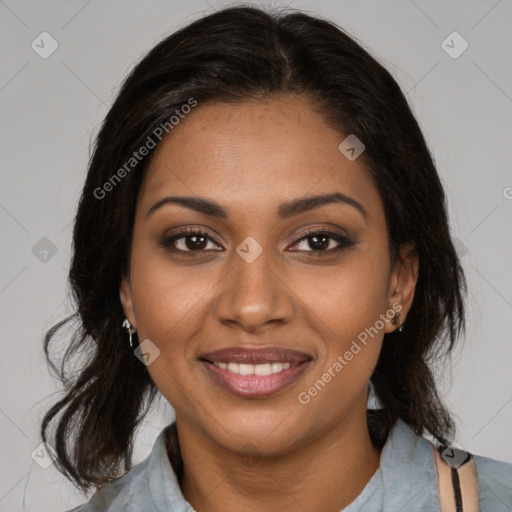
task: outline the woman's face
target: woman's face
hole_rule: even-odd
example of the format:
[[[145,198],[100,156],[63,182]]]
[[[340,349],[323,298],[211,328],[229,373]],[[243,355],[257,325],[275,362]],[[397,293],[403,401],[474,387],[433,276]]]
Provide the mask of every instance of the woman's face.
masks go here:
[[[145,346],[150,358],[147,368],[155,384],[175,410],[178,421],[225,448],[236,452],[249,441],[264,455],[289,451],[337,428],[360,427],[365,420],[368,381],[377,362],[383,336],[396,328],[389,319],[400,309],[403,321],[412,300],[416,273],[410,263],[391,265],[383,204],[361,156],[351,161],[337,148],[346,137],[328,126],[303,97],[283,96],[273,100],[235,104],[199,104],[158,146],[138,199],[134,228],[130,273],[121,285],[121,298],[127,317],[137,330],[139,342],[149,339]],[[183,202],[161,201],[169,197],[181,198]]]

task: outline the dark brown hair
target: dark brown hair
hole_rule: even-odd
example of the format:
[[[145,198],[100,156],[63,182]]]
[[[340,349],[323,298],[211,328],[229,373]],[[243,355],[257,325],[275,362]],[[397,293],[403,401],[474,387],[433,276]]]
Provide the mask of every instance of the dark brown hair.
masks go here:
[[[224,9],[197,20],[163,40],[138,63],[126,79],[99,132],[76,215],[73,234],[73,252],[69,277],[76,313],[53,326],[44,337],[44,349],[48,363],[65,388],[64,396],[43,417],[40,436],[57,450],[57,468],[83,491],[103,486],[130,470],[134,434],[158,392],[145,366],[134,356],[122,326],[124,315],[119,296],[120,279],[128,272],[133,224],[138,193],[151,159],[151,154],[115,184],[106,196],[98,199],[98,192],[157,128],[193,97],[200,104],[216,102],[241,102],[286,93],[303,95],[341,135],[355,134],[366,146],[363,156],[383,201],[389,235],[390,250],[393,259],[403,244],[414,244],[420,261],[416,293],[403,333],[386,333],[379,359],[371,380],[380,408],[369,411],[368,422],[374,432],[386,432],[400,417],[419,434],[429,433],[444,444],[453,431],[453,422],[438,396],[431,365],[435,355],[448,354],[464,326],[464,277],[449,231],[444,190],[421,131],[399,86],[387,70],[343,30],[332,23],[297,11],[266,11],[252,7],[241,6]],[[76,321],[65,355],[57,367],[49,354],[49,344],[61,327]],[[82,358],[78,371],[66,370],[75,354]],[[51,440],[47,439],[47,429],[60,412]]]

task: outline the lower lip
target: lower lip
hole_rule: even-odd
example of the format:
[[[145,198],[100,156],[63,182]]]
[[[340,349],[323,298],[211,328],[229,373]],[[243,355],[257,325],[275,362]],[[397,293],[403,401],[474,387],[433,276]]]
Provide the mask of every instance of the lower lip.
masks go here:
[[[266,376],[252,375],[242,375],[230,372],[220,368],[209,362],[205,361],[200,361],[214,381],[226,390],[238,396],[246,398],[261,398],[268,397],[280,392],[289,387],[296,382],[309,365],[311,359],[288,369],[284,369],[280,372]]]

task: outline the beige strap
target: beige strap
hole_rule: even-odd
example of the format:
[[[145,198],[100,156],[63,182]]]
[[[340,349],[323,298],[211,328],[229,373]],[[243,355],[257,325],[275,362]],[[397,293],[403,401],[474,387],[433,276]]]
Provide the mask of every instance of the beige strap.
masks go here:
[[[464,512],[479,512],[478,495],[478,482],[475,463],[474,459],[472,458],[467,463],[457,469],[459,475],[462,498],[464,506]]]
[[[454,483],[453,485],[452,467],[449,463],[445,461],[438,451],[433,445],[434,458],[436,463],[440,508],[441,512],[479,512],[478,499],[478,483],[475,463],[473,458],[464,464],[456,468],[460,483],[460,489],[462,501],[462,508],[457,509],[456,505]]]

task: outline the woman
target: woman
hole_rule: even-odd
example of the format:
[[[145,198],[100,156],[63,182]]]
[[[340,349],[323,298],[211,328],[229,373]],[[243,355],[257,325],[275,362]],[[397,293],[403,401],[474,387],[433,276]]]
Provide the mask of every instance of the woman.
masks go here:
[[[68,393],[46,414],[41,427],[43,441],[52,419],[61,412],[52,440],[59,469],[82,490],[96,489],[94,497],[76,511],[298,511],[423,511],[442,510],[472,510],[478,500],[481,512],[511,510],[512,465],[458,451],[448,446],[455,432],[452,419],[440,400],[431,371],[435,354],[449,354],[464,326],[464,277],[449,233],[444,192],[422,134],[397,83],[386,70],[342,30],[328,22],[299,13],[271,14],[255,8],[233,7],[200,19],[162,41],[136,66],[124,84],[100,131],[76,217],[70,280],[77,305],[77,328],[65,359],[84,346],[90,347],[90,357],[73,380],[62,374]],[[146,461],[131,468],[132,438],[158,391],[174,407],[177,421],[163,429]],[[69,318],[51,328],[45,339],[46,357],[51,340]],[[368,409],[369,392],[377,407]]]

